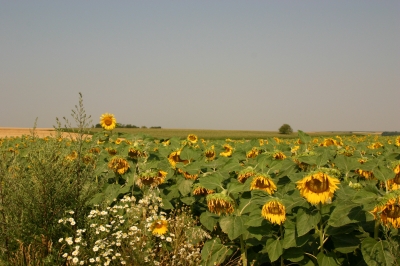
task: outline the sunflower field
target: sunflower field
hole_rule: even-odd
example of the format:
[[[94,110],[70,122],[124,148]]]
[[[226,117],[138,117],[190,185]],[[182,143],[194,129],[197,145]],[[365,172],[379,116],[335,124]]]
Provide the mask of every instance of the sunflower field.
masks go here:
[[[288,139],[271,138],[252,140],[205,140],[191,134],[185,138],[156,139],[150,136],[112,133],[117,121],[112,114],[104,113],[99,120],[105,131],[89,136],[78,130],[78,137],[72,138],[53,137],[44,139],[28,136],[1,139],[1,185],[0,189],[1,253],[3,265],[20,265],[50,265],[305,265],[398,265],[400,261],[400,136],[338,136],[330,138],[312,137],[299,130],[298,138]],[[31,211],[34,203],[22,198],[35,188],[35,193],[47,196],[38,200],[37,211],[43,216],[43,212],[50,204],[45,221]],[[76,120],[85,119],[78,107]],[[60,171],[64,172],[55,179],[49,178]],[[44,156],[31,157],[33,152]],[[55,182],[50,186],[45,182]]]

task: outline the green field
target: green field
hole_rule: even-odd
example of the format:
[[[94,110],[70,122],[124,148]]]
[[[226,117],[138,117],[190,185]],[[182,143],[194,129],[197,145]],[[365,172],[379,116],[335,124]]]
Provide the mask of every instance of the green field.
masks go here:
[[[132,134],[144,134],[152,136],[156,138],[163,139],[167,139],[173,137],[186,138],[190,134],[195,134],[201,139],[264,139],[273,137],[284,138],[296,138],[298,137],[297,133],[290,134],[286,135],[285,134],[281,134],[277,131],[267,131],[233,130],[217,130],[195,129],[170,129],[148,128],[117,128],[112,131],[117,132]],[[362,132],[340,131],[322,131],[320,132],[307,132],[310,136],[315,137],[326,137],[340,135],[340,136],[353,135],[361,135],[376,134],[376,132]],[[95,128],[91,129],[91,133],[96,133],[104,130],[100,128]]]

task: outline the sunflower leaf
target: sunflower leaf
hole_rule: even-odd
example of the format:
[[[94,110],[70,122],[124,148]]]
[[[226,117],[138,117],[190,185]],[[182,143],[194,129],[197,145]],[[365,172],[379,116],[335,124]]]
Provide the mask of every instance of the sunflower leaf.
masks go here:
[[[265,249],[268,253],[271,262],[273,262],[279,259],[279,257],[283,254],[283,250],[281,240],[279,239],[273,239],[271,238],[267,240],[266,244]]]
[[[362,241],[361,248],[361,253],[362,251],[364,261],[370,266],[390,265],[394,265],[396,258],[391,254],[390,249],[390,245],[388,241],[382,240],[378,241],[370,237],[368,237]]]
[[[334,253],[329,253],[325,254],[322,252],[320,252],[317,256],[317,260],[319,265],[329,266],[333,266],[340,265],[336,256]]]
[[[222,176],[218,174],[212,174],[207,176],[199,178],[199,183],[204,187],[207,189],[211,189],[215,190],[217,188],[221,188],[221,185],[225,178]]]
[[[209,240],[204,244],[202,251],[201,252],[202,261],[201,259],[201,265],[210,266],[212,266],[223,263],[225,261],[226,257],[229,257],[233,252],[233,250],[226,246],[222,244],[221,245],[221,240],[217,238]]]
[[[213,231],[215,226],[216,225],[219,218],[219,216],[208,211],[204,212],[200,215],[200,221],[203,226],[210,231]]]
[[[296,219],[296,227],[298,235],[298,236],[302,236],[306,234],[318,224],[321,218],[321,216],[317,209],[310,212],[309,211],[307,212],[302,209],[299,209]]]
[[[219,223],[221,228],[223,232],[227,234],[230,240],[234,240],[235,239],[245,232],[247,228],[245,225],[245,218],[241,216],[232,215],[230,216],[226,216],[220,219]]]

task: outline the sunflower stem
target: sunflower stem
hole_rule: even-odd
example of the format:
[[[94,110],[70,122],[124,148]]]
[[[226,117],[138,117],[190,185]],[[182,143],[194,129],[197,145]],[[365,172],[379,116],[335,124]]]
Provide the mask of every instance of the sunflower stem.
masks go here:
[[[243,237],[243,235],[241,235],[240,238],[241,251],[241,255],[243,266],[247,266],[247,251]]]
[[[379,240],[378,233],[379,235],[380,222],[379,218],[375,220],[374,233],[374,238],[375,240]]]
[[[321,216],[319,233],[320,237],[320,250],[323,254],[324,250],[323,246],[325,241],[324,240],[324,231],[322,217],[322,204],[320,201],[319,206],[319,210],[320,216]]]

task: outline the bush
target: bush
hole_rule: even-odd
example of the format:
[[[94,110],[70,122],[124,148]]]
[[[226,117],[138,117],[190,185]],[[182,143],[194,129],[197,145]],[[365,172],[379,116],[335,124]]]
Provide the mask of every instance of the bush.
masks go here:
[[[279,129],[279,133],[282,134],[292,134],[293,132],[293,130],[290,125],[286,124],[283,124]]]

